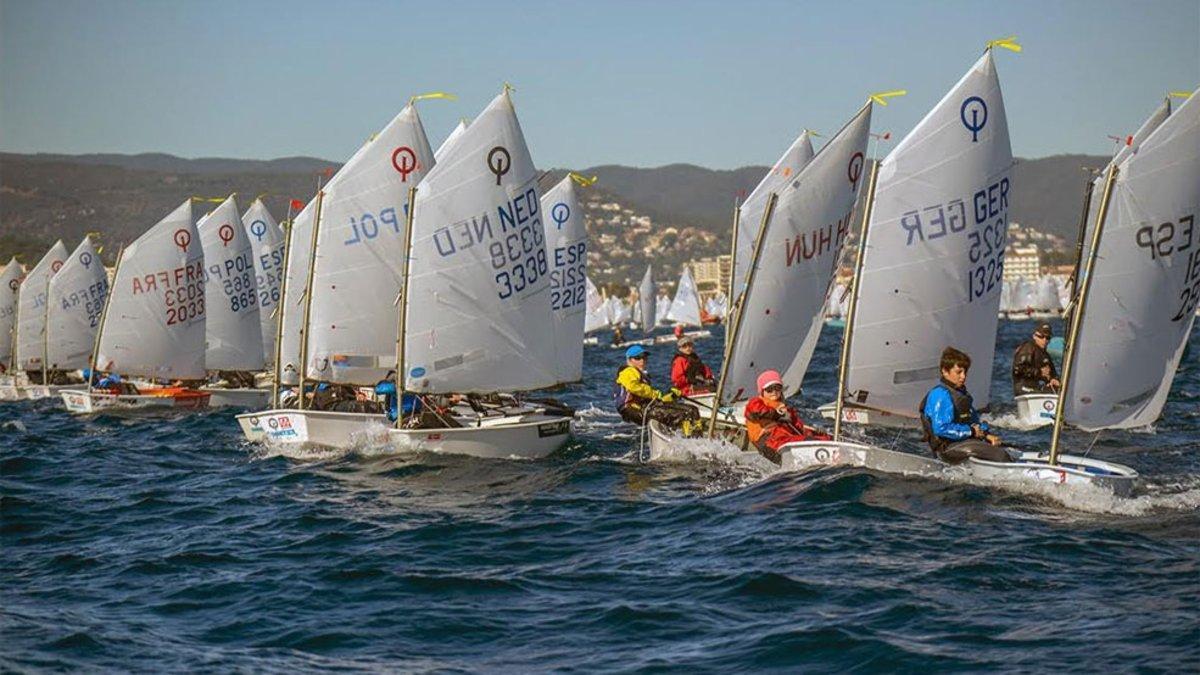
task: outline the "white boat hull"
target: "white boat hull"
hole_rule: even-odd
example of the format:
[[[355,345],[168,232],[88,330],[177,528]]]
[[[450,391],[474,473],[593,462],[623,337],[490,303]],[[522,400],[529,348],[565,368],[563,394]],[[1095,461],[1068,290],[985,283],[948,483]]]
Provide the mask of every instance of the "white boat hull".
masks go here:
[[[746,400],[734,404],[720,407],[718,411],[718,420],[741,425],[745,425],[745,412]],[[714,393],[691,395],[684,402],[691,403],[700,410],[702,418],[708,419],[711,415],[715,397]]]
[[[1035,427],[1053,424],[1057,409],[1057,394],[1027,394],[1015,397],[1018,419],[1025,427]]]
[[[889,428],[903,428],[907,429],[920,428],[919,418],[900,415],[852,403],[847,403],[843,406],[842,417],[842,422],[846,423]],[[831,402],[818,407],[818,412],[826,419],[833,420],[836,414],[836,402]]]
[[[570,418],[534,412],[504,417],[485,418],[476,426],[430,429],[395,429],[383,414],[373,414],[302,410],[270,410],[236,416],[244,435],[250,442],[299,447],[325,447],[347,449],[363,445],[387,445],[399,452],[422,451],[504,458],[510,457],[535,458],[546,456],[564,445],[571,434]]]
[[[19,388],[19,398],[33,400],[39,400],[49,398],[58,398],[63,391],[74,388],[78,388],[80,384],[68,385],[42,385],[30,384]]]
[[[222,407],[233,407],[257,410],[266,407],[270,399],[271,389],[230,389],[202,387],[201,390],[210,393],[209,407],[217,408]]]
[[[99,412],[129,412],[170,409],[196,409],[208,407],[208,396],[191,396],[184,398],[178,398],[166,395],[124,395],[112,394],[99,391],[75,390],[68,389],[61,391],[60,395],[68,411],[77,414],[89,414]]]
[[[796,470],[827,466],[849,466],[870,469],[886,473],[932,477],[948,477],[955,475],[993,484],[1030,486],[1037,485],[1063,486],[1068,489],[1084,486],[1106,489],[1118,496],[1125,496],[1131,493],[1137,478],[1136,470],[1114,463],[1070,455],[1060,455],[1058,465],[1051,466],[1045,453],[1009,450],[1015,461],[1000,463],[971,458],[962,464],[952,466],[932,457],[856,444],[810,441],[785,445],[781,450],[782,468]]]

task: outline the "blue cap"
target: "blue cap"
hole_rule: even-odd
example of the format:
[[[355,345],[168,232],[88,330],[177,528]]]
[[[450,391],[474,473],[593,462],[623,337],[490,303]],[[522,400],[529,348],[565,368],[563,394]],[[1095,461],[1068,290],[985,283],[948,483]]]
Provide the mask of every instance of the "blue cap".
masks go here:
[[[648,353],[647,349],[641,345],[633,345],[626,350],[625,355],[626,359],[637,357]]]

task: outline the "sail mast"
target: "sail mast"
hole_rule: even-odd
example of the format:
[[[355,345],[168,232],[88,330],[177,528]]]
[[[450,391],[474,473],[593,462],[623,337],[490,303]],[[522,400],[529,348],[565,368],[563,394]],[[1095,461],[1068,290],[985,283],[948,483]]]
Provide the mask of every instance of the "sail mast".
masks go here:
[[[715,395],[707,434],[710,438],[714,435],[719,408],[730,368],[731,358],[742,322],[744,301],[751,291],[763,244],[764,235],[778,200],[778,193],[770,192],[758,232],[745,286],[734,308],[735,314],[731,326],[732,330],[727,332],[721,373]]]
[[[1077,304],[1071,318],[1070,330],[1063,362],[1063,374],[1058,396],[1050,450],[1049,465],[1057,465],[1060,437],[1064,420],[1064,413],[1078,336],[1087,302],[1088,292],[1093,279],[1093,270],[1099,247],[1113,187],[1118,170],[1117,166],[1114,162],[1110,164],[1097,215],[1097,223],[1093,233],[1082,286],[1077,296]]]
[[[840,440],[843,409],[850,350],[859,297],[859,284],[865,257],[865,245],[868,228],[873,209],[877,179],[880,161],[873,161],[856,249],[855,266],[849,289],[850,298],[844,330],[842,347],[839,365],[838,386],[835,401],[835,411],[833,437],[835,442]]]
[[[740,218],[740,200],[735,196],[731,248],[730,277],[726,297],[728,302],[732,302],[734,289],[736,286],[736,275],[737,245],[739,232]],[[718,266],[718,280],[719,278],[719,264]]]
[[[272,407],[278,409],[281,380],[282,360],[283,316],[286,309],[286,292],[288,276],[288,269],[291,262],[290,249],[293,232],[293,226],[292,205],[289,203],[283,252],[283,259],[280,272],[281,273],[279,300],[276,305],[275,350],[275,361],[272,382]]]
[[[411,250],[413,235],[413,226],[417,186],[409,186],[404,252],[399,302],[396,350],[395,386],[397,399],[397,414],[395,424],[396,428],[401,428],[403,415],[403,399],[405,379],[405,371],[404,367],[408,298]]]
[[[123,255],[123,242],[118,250],[112,281],[109,284],[101,314],[94,345],[90,360],[89,376],[87,378],[87,390],[90,397],[93,386],[92,382],[96,374],[98,354],[104,327],[109,307],[112,300],[114,287],[117,280]]]
[[[307,369],[311,311],[313,292],[312,288],[316,259],[318,235],[320,224],[323,199],[325,194],[323,189],[319,189],[318,193],[311,239],[309,264],[305,289],[305,303],[301,328],[301,338],[298,383],[299,400],[298,409],[305,409],[304,397]]]

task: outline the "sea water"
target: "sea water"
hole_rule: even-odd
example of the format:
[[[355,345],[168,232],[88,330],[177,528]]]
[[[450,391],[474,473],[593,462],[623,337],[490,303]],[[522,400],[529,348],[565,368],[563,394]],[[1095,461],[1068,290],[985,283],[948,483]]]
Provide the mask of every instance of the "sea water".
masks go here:
[[[0,404],[0,669],[207,671],[417,670],[458,671],[811,671],[952,669],[1197,671],[1200,664],[1200,341],[1195,335],[1161,420],[1151,428],[1095,435],[1067,430],[1069,448],[1137,468],[1146,486],[1130,500],[1097,493],[1063,496],[842,469],[785,474],[757,458],[715,447],[647,464],[639,460],[640,435],[611,411],[611,385],[623,353],[604,345],[585,348],[585,381],[559,393],[580,411],[574,440],[552,457],[537,461],[492,461],[437,455],[392,455],[368,444],[351,451],[281,453],[244,443],[230,411],[147,417],[69,417],[55,401]],[[835,392],[839,331],[826,329],[798,403],[809,422]],[[1015,420],[1008,375],[1012,350],[1035,328],[1033,322],[1004,322],[999,339],[990,417],[1001,424]],[[878,445],[924,453],[915,431],[869,431]],[[1032,449],[1046,446],[1050,430],[1004,430],[1005,439]],[[672,347],[657,346],[649,362],[656,383],[665,387]],[[720,330],[696,346],[715,368],[722,338]]]

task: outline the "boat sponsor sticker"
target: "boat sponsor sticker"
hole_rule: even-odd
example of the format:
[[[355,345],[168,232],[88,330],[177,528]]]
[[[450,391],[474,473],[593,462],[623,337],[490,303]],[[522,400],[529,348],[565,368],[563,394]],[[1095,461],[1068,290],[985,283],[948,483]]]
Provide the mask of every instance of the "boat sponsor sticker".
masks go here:
[[[557,421],[538,425],[537,429],[539,438],[549,437],[567,434],[570,430],[570,426],[568,418]]]
[[[305,417],[288,413],[268,415],[262,417],[261,424],[269,441],[298,442],[307,440],[307,430]]]

